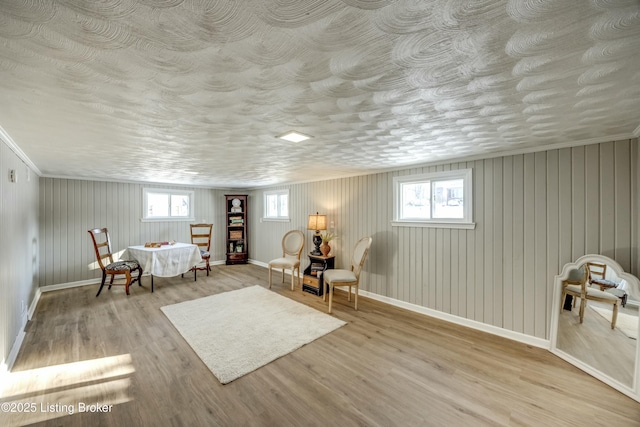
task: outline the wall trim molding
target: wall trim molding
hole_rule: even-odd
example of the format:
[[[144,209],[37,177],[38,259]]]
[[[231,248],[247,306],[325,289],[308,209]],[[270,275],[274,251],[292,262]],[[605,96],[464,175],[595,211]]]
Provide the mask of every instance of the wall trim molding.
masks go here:
[[[477,330],[540,348],[550,350],[550,341],[491,325],[461,317],[403,301],[369,292],[361,289],[359,294],[377,301],[385,303],[414,312],[432,317],[462,326]]]
[[[459,325],[491,334],[536,347],[549,350],[550,348],[550,340],[535,337],[462,317],[442,312],[415,304],[380,295],[360,289],[359,294],[377,301],[388,304],[414,312],[450,322]],[[31,319],[34,312],[41,293],[58,290],[100,283],[100,279],[92,279],[88,280],[41,286],[38,290],[29,311]],[[248,263],[259,266],[264,268],[268,268],[268,263],[261,262],[253,259],[249,259]],[[219,260],[211,263],[213,265],[221,265],[225,264],[225,260]]]
[[[23,343],[24,339],[26,335],[25,329],[27,324],[27,317],[26,312],[22,319],[20,329],[20,331],[17,336],[12,347],[7,359],[0,367],[0,378],[5,374],[9,373],[12,369],[20,349]]]
[[[44,285],[39,287],[37,293],[47,292],[72,288],[77,287],[90,285],[97,284],[101,283],[101,278],[94,278],[80,281],[70,282],[63,283],[50,285]],[[210,265],[224,265],[226,261],[222,260],[218,260],[216,261],[210,262]],[[143,273],[142,277],[148,277],[151,275],[148,273]],[[35,305],[33,308],[33,312],[30,317],[30,319],[35,311]],[[39,294],[38,297],[39,300]]]
[[[42,176],[41,172],[38,168],[24,152],[20,148],[6,131],[0,125],[0,138],[20,159],[38,175]]]
[[[368,298],[414,312],[443,320],[466,327],[485,332],[536,347],[548,350],[550,349],[550,341],[546,339],[542,339],[506,329],[442,312],[425,307],[384,296],[360,289],[359,294]],[[250,259],[248,263],[263,267],[268,268],[268,264],[257,260]]]

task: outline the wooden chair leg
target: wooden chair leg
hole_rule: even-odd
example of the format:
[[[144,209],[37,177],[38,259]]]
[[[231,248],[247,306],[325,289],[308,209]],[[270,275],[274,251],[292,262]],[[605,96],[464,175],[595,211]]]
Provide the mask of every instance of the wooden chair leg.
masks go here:
[[[269,264],[268,269],[269,270],[268,275],[269,289],[271,289],[272,285],[272,269],[270,265]]]
[[[139,286],[143,286],[141,284],[142,268],[140,267],[137,269],[136,269],[138,272],[138,277],[137,279]]]
[[[131,276],[130,271],[126,271],[125,273],[126,279],[125,287],[126,295],[129,295],[129,286],[131,282]]]
[[[582,325],[584,316],[584,311],[586,304],[586,302],[584,298],[581,298],[580,308],[579,309],[579,314],[580,322]]]
[[[286,269],[282,268],[282,283],[286,282],[285,281],[285,270]]]
[[[329,289],[328,291],[329,295],[328,312],[330,315],[332,312],[332,308],[333,290],[333,286],[329,285]]]
[[[358,306],[358,286],[355,286],[355,298],[354,296],[355,302],[355,309],[357,312]]]
[[[352,288],[350,285],[348,288],[348,300],[350,303],[351,299]]]
[[[615,329],[616,322],[617,322],[618,308],[618,304],[617,300],[615,304],[614,304],[612,316],[611,329]]]
[[[106,278],[106,273],[103,271],[101,283],[100,287],[96,295],[97,298],[100,294],[105,284]]]
[[[206,272],[207,276],[209,276],[209,272],[211,271],[209,259],[208,257],[206,260]]]
[[[295,290],[294,285],[294,270],[292,266],[291,273],[291,290],[293,291]]]

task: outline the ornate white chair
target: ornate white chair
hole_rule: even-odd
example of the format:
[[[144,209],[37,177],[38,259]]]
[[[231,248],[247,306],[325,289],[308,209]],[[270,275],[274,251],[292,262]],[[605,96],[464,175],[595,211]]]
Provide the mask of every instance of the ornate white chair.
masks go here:
[[[272,285],[272,268],[282,269],[282,282],[284,283],[285,268],[291,270],[291,290],[294,290],[294,279],[297,283],[300,273],[300,258],[304,243],[305,240],[303,232],[296,230],[291,230],[285,234],[282,240],[282,245],[283,257],[270,261],[268,266],[269,270],[269,289]]]
[[[348,294],[348,301],[351,301],[351,288],[355,286],[355,310],[357,310],[358,295],[359,283],[361,271],[367,257],[372,241],[372,237],[364,237],[356,243],[351,260],[351,267],[349,270],[345,269],[330,269],[325,271],[323,277],[326,292],[323,293],[323,301],[326,300],[326,294],[329,294],[328,314],[332,312],[332,301],[334,288],[342,286],[349,287]]]

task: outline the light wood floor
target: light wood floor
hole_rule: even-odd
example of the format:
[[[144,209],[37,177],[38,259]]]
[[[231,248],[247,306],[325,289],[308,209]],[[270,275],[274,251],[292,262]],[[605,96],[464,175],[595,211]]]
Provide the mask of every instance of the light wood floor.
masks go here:
[[[591,309],[591,305],[610,309],[611,305],[607,305],[592,301],[588,301],[582,325],[579,321],[579,302],[572,311],[562,310],[559,319],[557,347],[614,379],[628,386],[632,386],[636,354],[638,341],[627,337],[618,327],[612,330],[610,326],[610,321],[604,318]],[[638,307],[627,306],[619,308],[620,314],[629,314],[638,317]]]
[[[162,306],[257,284],[267,286],[267,269],[252,265],[233,266],[215,266],[209,279],[200,274],[197,283],[191,278],[155,279],[155,293],[149,293],[149,279],[145,277],[143,289],[135,285],[127,298],[122,287],[115,287],[96,298],[97,285],[44,293],[27,331],[24,342],[1,398],[2,403],[36,405],[35,412],[16,414],[0,413],[0,425],[95,426],[457,426],[595,426],[640,426],[640,404],[602,383],[546,351],[362,298],[357,312],[346,301],[346,295],[336,291],[334,315],[349,324],[223,387],[158,309]],[[272,289],[283,295],[323,311],[327,308],[320,298],[279,283]],[[112,405],[107,413],[78,412],[79,406],[97,403]]]

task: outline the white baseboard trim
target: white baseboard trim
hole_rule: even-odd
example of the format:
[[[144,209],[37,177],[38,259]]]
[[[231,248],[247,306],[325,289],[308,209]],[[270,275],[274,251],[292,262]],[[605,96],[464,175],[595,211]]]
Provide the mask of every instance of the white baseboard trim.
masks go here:
[[[463,326],[485,332],[529,345],[549,350],[550,348],[550,341],[491,325],[435,310],[425,307],[372,293],[360,289],[359,294],[366,297],[398,307]]]
[[[97,284],[101,283],[101,279],[90,279],[86,280],[73,282],[62,283],[53,285],[48,285],[42,286],[38,289],[42,292],[46,292],[71,288],[89,285]]]
[[[8,374],[12,369],[26,334],[25,329],[29,320],[31,320],[34,314],[42,292],[37,288],[33,299],[26,313],[22,316],[21,321],[20,331],[15,340],[7,359],[2,361],[0,365],[0,379],[6,374]],[[4,381],[0,381],[0,383],[4,383]]]
[[[534,337],[521,333],[461,317],[431,309],[415,304],[402,301],[362,290],[359,290],[359,294],[366,297],[401,308],[450,322],[456,324],[502,337],[529,345],[549,350],[550,348],[550,340]],[[269,264],[255,260],[249,260],[249,263],[267,268]]]
[[[80,281],[63,283],[51,285],[45,285],[38,288],[38,291],[42,292],[46,292],[71,288],[89,285],[92,285],[101,283],[101,278],[96,278]],[[211,262],[210,261],[210,265],[224,265],[226,261],[222,260],[215,261]],[[143,273],[142,277],[148,277],[151,275],[148,273]]]
[[[34,298],[31,303],[28,310],[28,320],[32,319],[34,314],[37,307],[37,305],[42,294],[41,288],[37,288],[35,293]]]
[[[492,334],[529,345],[549,350],[550,348],[550,340],[539,338],[491,325],[435,310],[425,307],[369,292],[364,290],[359,290],[360,295],[385,303],[398,307],[463,326]],[[100,283],[100,279],[94,279],[82,281],[43,286],[38,291],[45,292]],[[249,259],[247,263],[256,265],[261,267],[268,268],[268,264],[257,260]],[[224,259],[210,263],[213,265],[220,265],[225,263]],[[31,316],[36,307],[33,303],[30,309]]]
[[[26,326],[26,316],[24,316],[20,331],[17,336],[15,340],[11,350],[6,361],[0,367],[0,375],[8,373],[12,370],[13,365],[16,359],[26,334],[24,330]]]
[[[252,264],[260,266],[266,268],[268,268],[268,263],[266,263],[259,261],[251,259],[249,259],[248,262],[250,264]]]

